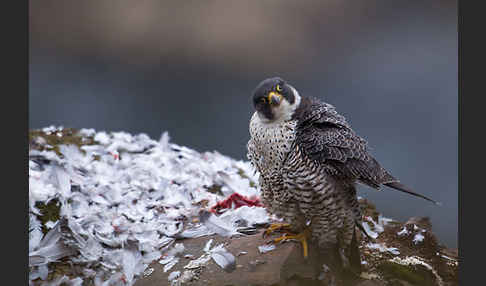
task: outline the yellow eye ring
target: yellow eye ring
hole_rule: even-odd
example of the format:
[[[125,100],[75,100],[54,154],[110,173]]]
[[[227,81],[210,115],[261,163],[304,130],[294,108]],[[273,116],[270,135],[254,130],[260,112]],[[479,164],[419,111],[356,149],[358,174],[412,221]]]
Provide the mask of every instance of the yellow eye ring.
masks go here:
[[[277,91],[280,92],[282,91],[282,89],[280,85],[277,85],[276,88]]]
[[[263,103],[266,103],[266,98],[263,97],[261,100]]]

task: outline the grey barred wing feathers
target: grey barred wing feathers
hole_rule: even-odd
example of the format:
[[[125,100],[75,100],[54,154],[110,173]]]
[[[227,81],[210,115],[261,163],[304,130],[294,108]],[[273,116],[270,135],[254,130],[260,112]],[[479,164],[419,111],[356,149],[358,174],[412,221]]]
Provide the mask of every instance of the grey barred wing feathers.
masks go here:
[[[303,98],[301,105],[294,114],[294,118],[298,120],[296,143],[309,158],[327,166],[327,170],[334,175],[351,180],[358,180],[372,187],[377,188],[381,184],[398,181],[378,164],[378,163],[368,152],[367,142],[353,131],[343,116],[337,113],[332,105],[320,102],[316,99],[308,98]]]
[[[358,181],[374,188],[379,189],[381,184],[395,189],[427,200],[439,204],[441,204],[421,194],[415,192],[401,183],[387,171],[369,154],[368,149],[367,142],[353,131],[343,116],[338,114],[332,105],[320,102],[319,100],[311,98],[302,98],[301,105],[295,111],[293,118],[298,121],[296,132],[296,143],[303,151],[304,155],[324,166],[325,170],[332,175],[351,181]]]

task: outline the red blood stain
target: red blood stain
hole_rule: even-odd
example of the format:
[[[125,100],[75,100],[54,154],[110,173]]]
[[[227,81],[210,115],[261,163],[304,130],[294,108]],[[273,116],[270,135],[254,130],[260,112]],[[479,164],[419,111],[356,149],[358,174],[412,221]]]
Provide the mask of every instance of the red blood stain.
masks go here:
[[[232,208],[233,205],[235,209],[244,206],[252,206],[263,207],[263,204],[261,203],[259,198],[255,197],[251,197],[249,198],[241,195],[237,193],[234,193],[231,195],[226,199],[217,203],[217,204],[212,207],[211,207],[210,211],[217,214],[220,214],[223,209],[227,209]]]
[[[109,152],[114,158],[115,160],[119,160],[120,158],[118,153],[116,152]]]

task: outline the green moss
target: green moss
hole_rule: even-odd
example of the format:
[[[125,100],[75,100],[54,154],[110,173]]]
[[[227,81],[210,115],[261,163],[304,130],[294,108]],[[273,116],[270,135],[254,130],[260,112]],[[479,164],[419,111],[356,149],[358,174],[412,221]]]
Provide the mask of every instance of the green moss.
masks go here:
[[[86,145],[93,145],[97,143],[92,136],[86,137],[81,135],[78,130],[70,128],[66,128],[52,133],[48,134],[41,130],[29,130],[29,148],[39,150],[41,151],[46,150],[51,150],[57,153],[61,158],[62,156],[59,149],[59,145],[75,145],[84,153],[86,152],[79,147]],[[37,138],[42,138],[46,144],[36,144]],[[52,147],[47,147],[46,145],[50,145]]]
[[[209,187],[206,187],[207,191],[214,194],[222,195],[222,196],[224,195],[221,190],[222,188],[222,186],[221,185],[217,185],[215,184]]]
[[[249,185],[250,183],[250,187],[256,187],[256,184],[245,174],[244,170],[243,170],[239,168],[238,169],[238,174],[243,178],[245,178],[249,180],[250,181]]]
[[[52,199],[46,204],[42,202],[36,202],[34,207],[38,208],[41,214],[38,218],[41,221],[42,225],[42,230],[44,234],[48,232],[48,228],[44,225],[49,221],[53,221],[54,222],[60,219],[60,213],[61,205],[57,199]]]
[[[389,280],[397,279],[401,280],[406,281],[413,285],[436,285],[435,277],[433,273],[424,266],[422,265],[403,265],[393,262],[388,261],[381,263],[378,267],[378,269],[383,276]]]
[[[51,271],[48,275],[47,281],[52,281],[57,278],[61,277],[65,275],[69,277],[71,279],[75,278],[75,276],[72,272],[72,267],[66,262],[63,261],[59,262],[52,262],[48,265]]]

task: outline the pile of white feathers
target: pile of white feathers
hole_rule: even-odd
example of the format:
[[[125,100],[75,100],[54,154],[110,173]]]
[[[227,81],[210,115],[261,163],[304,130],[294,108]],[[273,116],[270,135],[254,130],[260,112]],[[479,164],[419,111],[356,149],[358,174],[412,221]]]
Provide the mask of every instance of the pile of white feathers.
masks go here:
[[[216,233],[227,236],[238,234],[238,228],[242,226],[250,227],[267,223],[270,219],[264,208],[254,206],[228,210],[220,216],[210,214],[205,224],[197,220],[200,211],[213,205],[235,192],[248,197],[259,197],[259,190],[255,183],[259,177],[248,162],[235,160],[215,152],[200,152],[170,143],[168,133],[163,133],[159,141],[152,140],[146,134],[132,135],[125,132],[97,132],[92,129],[80,129],[79,134],[84,137],[94,139],[95,145],[59,145],[60,156],[39,137],[37,144],[44,144],[44,151],[29,149],[29,285],[82,285],[87,278],[95,285],[132,285],[148,268],[150,263],[166,257],[178,238],[199,237]],[[59,220],[41,223],[38,204],[46,205],[55,201],[59,208]],[[71,265],[77,272],[69,277],[65,275],[49,280],[48,276],[56,262]],[[41,130],[47,134],[62,137],[63,128],[50,126]]]

